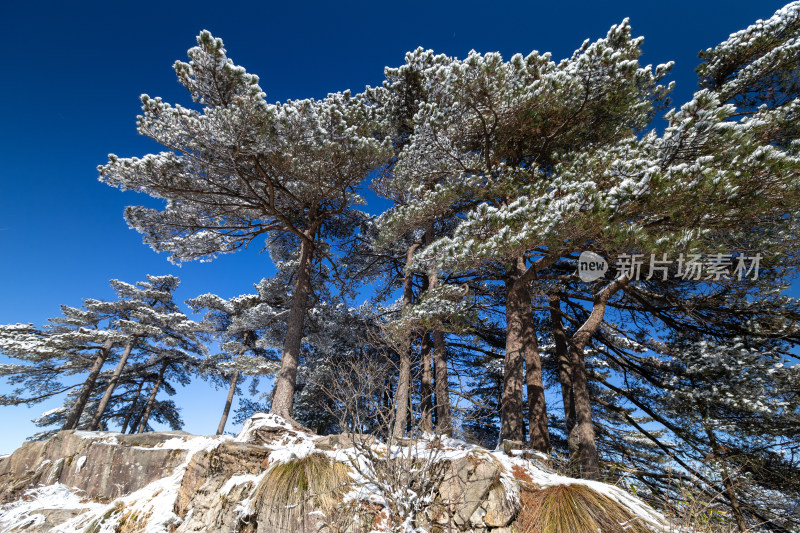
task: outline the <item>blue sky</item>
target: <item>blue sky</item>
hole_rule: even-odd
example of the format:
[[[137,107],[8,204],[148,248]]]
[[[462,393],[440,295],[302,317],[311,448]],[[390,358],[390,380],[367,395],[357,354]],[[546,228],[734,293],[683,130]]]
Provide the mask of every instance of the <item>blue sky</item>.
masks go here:
[[[329,92],[380,84],[384,66],[400,66],[405,52],[420,46],[463,58],[472,48],[480,52],[500,51],[506,58],[517,52],[551,51],[556,60],[568,56],[585,40],[604,36],[611,25],[629,16],[635,35],[645,36],[643,64],[677,61],[671,79],[678,83],[672,99],[677,105],[688,99],[696,86],[697,51],[714,45],[757,19],[770,17],[785,1],[707,1],[666,2],[415,2],[311,3],[171,2],[104,3],[58,2],[6,2],[0,10],[0,28],[6,41],[0,84],[0,258],[0,323],[32,322],[38,325],[59,314],[59,304],[79,306],[83,298],[112,298],[107,281],[113,277],[134,283],[149,274],[175,274],[184,280],[177,296],[182,300],[209,291],[227,297],[252,291],[252,284],[273,272],[268,257],[253,249],[205,263],[191,263],[178,268],[142,244],[140,235],[127,227],[121,215],[125,205],[147,202],[145,198],[98,183],[96,169],[111,151],[123,157],[158,151],[158,146],[136,135],[135,124],[141,92],[186,104],[189,96],[175,80],[172,63],[183,58],[202,28],[223,39],[232,60],[258,75],[270,101],[323,96]],[[211,391],[202,382],[178,393],[187,432],[213,433],[224,399],[224,391]],[[0,454],[12,451],[35,430],[29,419],[61,403],[56,401],[29,408],[0,407]]]

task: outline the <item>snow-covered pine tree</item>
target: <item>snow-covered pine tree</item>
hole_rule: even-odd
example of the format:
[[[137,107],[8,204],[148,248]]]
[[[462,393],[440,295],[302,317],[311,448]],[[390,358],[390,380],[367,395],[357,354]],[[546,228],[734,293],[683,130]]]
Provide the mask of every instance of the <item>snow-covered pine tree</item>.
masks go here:
[[[94,390],[95,385],[106,361],[112,354],[115,344],[125,341],[125,335],[108,324],[103,317],[90,310],[62,305],[62,316],[50,319],[50,324],[41,329],[21,325],[5,326],[0,330],[0,351],[14,359],[21,360],[23,364],[11,364],[0,366],[0,374],[8,379],[9,383],[22,385],[9,396],[2,397],[5,404],[33,404],[65,391],[78,389],[68,408],[62,411],[62,429],[75,429]],[[63,378],[89,372],[83,381],[65,388],[60,385]]]
[[[131,285],[117,280],[110,281],[119,299],[111,301],[85,299],[82,309],[62,305],[62,316],[50,320],[50,324],[39,330],[30,325],[3,326],[0,330],[0,350],[10,357],[22,360],[22,364],[3,365],[0,371],[12,384],[23,384],[12,395],[2,397],[5,404],[32,404],[66,391],[64,407],[49,411],[37,419],[37,425],[44,427],[58,423],[61,429],[97,429],[108,426],[110,419],[121,416],[123,409],[118,403],[125,401],[125,395],[115,395],[116,388],[122,383],[128,388],[133,380],[153,378],[152,368],[168,361],[167,378],[187,383],[186,373],[196,371],[206,348],[197,337],[201,327],[179,310],[171,298],[180,281],[175,276],[148,276],[148,280]],[[179,418],[173,406],[165,405],[159,412],[159,418],[178,424]],[[61,380],[87,372],[86,378],[71,386],[61,387]],[[143,403],[143,409],[152,412],[157,401],[154,395],[152,401]],[[117,361],[113,371],[105,370],[106,363]],[[56,430],[52,429],[36,435],[42,438]]]
[[[655,72],[638,66],[640,40],[631,38],[627,23],[612,29],[607,38],[590,45],[588,41],[569,59],[555,65],[548,54],[516,55],[507,63],[497,54],[472,54],[464,60],[447,60],[423,70],[424,86],[435,87],[414,118],[414,135],[399,157],[395,172],[417,187],[409,187],[419,198],[395,213],[396,223],[432,217],[439,213],[464,212],[467,216],[460,229],[423,253],[419,262],[434,261],[444,269],[462,271],[491,265],[507,288],[507,317],[505,390],[503,404],[502,437],[523,441],[524,424],[522,417],[523,363],[527,353],[532,375],[540,374],[531,315],[529,285],[537,273],[558,259],[560,246],[552,247],[546,232],[518,231],[513,218],[506,220],[506,214],[520,208],[520,198],[548,190],[552,180],[549,172],[562,154],[580,146],[610,144],[647,124],[654,109],[653,102],[662,99],[666,90],[656,82],[668,69],[660,66]],[[539,398],[531,440],[537,448],[548,449],[543,387],[538,385]],[[431,54],[417,50],[416,55]]]
[[[65,386],[61,381],[66,375],[84,372],[86,368],[84,361],[69,358],[67,353],[48,344],[49,328],[37,328],[32,324],[9,324],[0,326],[0,353],[21,362],[0,365],[0,377],[6,378],[8,385],[21,385],[9,394],[0,395],[0,405],[33,405],[53,396],[66,392],[81,385]]]
[[[735,106],[724,104],[725,94],[706,89],[697,93],[691,102],[667,115],[670,124],[663,136],[635,134],[646,128],[668,89],[657,84],[669,67],[638,68],[640,39],[632,39],[627,21],[612,28],[607,37],[591,44],[587,41],[571,58],[555,65],[546,55],[516,56],[504,64],[497,54],[473,55],[449,68],[432,69],[431,77],[443,97],[423,105],[416,116],[414,137],[401,154],[394,173],[436,176],[440,184],[431,192],[419,189],[420,200],[398,212],[398,220],[420,218],[461,200],[475,203],[452,236],[442,238],[417,256],[419,263],[436,259],[444,268],[462,271],[493,262],[508,263],[522,257],[523,282],[564,256],[587,248],[613,256],[653,251],[723,253],[730,241],[717,238],[725,234],[742,234],[758,227],[763,240],[749,250],[788,244],[795,227],[798,166],[793,142],[772,143],[769,132],[781,127],[781,112],[771,112],[768,105],[756,112],[737,116]],[[590,402],[582,362],[588,341],[596,334],[609,301],[631,282],[625,275],[592,286],[592,305],[585,321],[572,335],[573,383],[584,475],[594,478],[598,473]],[[519,429],[521,397],[521,354],[506,364],[505,435],[512,435],[510,424]],[[787,55],[794,54],[792,33],[784,34]],[[523,324],[507,317],[507,325]],[[790,60],[785,68],[797,68]]]
[[[371,105],[379,110],[383,128],[393,141],[396,156],[372,185],[377,193],[393,202],[394,207],[379,218],[378,225],[382,227],[382,237],[376,238],[376,245],[390,250],[401,242],[406,244],[398,260],[403,263],[403,293],[401,311],[404,316],[393,329],[404,336],[401,342],[410,348],[400,355],[400,372],[396,405],[400,419],[406,414],[410,387],[411,348],[417,337],[421,336],[419,365],[421,369],[421,413],[420,426],[423,431],[432,431],[435,413],[436,430],[449,435],[453,429],[448,372],[448,351],[445,328],[429,319],[426,327],[418,328],[425,320],[409,319],[412,314],[411,305],[414,301],[414,277],[420,278],[422,283],[421,293],[425,293],[429,303],[433,301],[440,285],[451,280],[443,279],[436,264],[411,267],[415,253],[452,229],[454,222],[452,218],[457,211],[453,209],[435,213],[427,213],[420,217],[398,219],[395,215],[396,209],[416,202],[419,198],[418,188],[426,191],[434,189],[439,177],[435,175],[423,176],[396,172],[399,156],[413,140],[414,118],[439,89],[426,78],[426,73],[431,69],[448,65],[451,60],[443,55],[435,55],[420,48],[406,54],[406,64],[396,68],[385,68],[386,80],[381,87],[367,89],[362,96]],[[444,292],[451,294],[450,287],[443,287]],[[447,320],[446,316],[439,316],[438,321]],[[399,424],[396,429],[399,435],[402,430]]]
[[[147,275],[147,280],[129,284],[115,279],[110,282],[119,299],[113,301],[85,300],[85,308],[102,317],[114,328],[126,334],[127,338],[113,373],[109,378],[88,429],[95,430],[99,427],[108,404],[132,354],[143,359],[152,358],[154,353],[165,348],[172,348],[188,357],[186,369],[195,369],[200,362],[193,355],[206,355],[206,349],[199,336],[203,329],[201,325],[189,319],[178,307],[172,298],[180,283],[178,278],[170,275],[160,276]]]
[[[270,327],[275,320],[286,313],[285,304],[277,308],[262,300],[262,294],[266,292],[268,282],[264,280],[260,285],[262,290],[255,294],[246,294],[227,299],[210,293],[185,301],[194,312],[205,312],[202,322],[213,335],[214,340],[220,345],[221,353],[208,358],[204,373],[228,380],[228,394],[216,435],[222,435],[228,418],[235,393],[242,382],[242,367],[251,372],[255,371],[259,374],[265,373],[264,365],[269,361],[261,361],[261,353],[253,353],[259,350],[256,344],[263,329]],[[280,296],[287,295],[285,289]],[[252,357],[246,358],[249,352]]]
[[[269,105],[256,77],[230,61],[221,40],[204,31],[197,37],[198,45],[189,50],[190,61],[174,63],[180,82],[191,92],[194,102],[203,106],[202,110],[170,105],[157,98],[142,96],[144,114],[138,119],[139,132],[166,147],[168,151],[139,158],[122,159],[112,154],[107,165],[100,167],[101,181],[125,190],[136,190],[167,201],[164,210],[130,207],[125,211],[128,222],[145,235],[145,241],[158,251],[167,251],[173,261],[204,259],[243,248],[261,235],[284,234],[299,250],[280,372],[276,380],[271,412],[290,419],[309,294],[311,269],[314,258],[327,253],[327,241],[343,235],[352,205],[363,201],[354,190],[370,171],[384,163],[391,153],[389,144],[374,139],[370,109],[346,93],[332,94],[320,101],[304,100]]]

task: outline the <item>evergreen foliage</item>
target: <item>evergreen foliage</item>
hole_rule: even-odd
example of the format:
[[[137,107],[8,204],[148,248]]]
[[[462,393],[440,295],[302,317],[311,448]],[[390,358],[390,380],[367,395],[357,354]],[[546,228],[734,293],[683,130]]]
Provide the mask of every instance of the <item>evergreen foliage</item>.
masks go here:
[[[498,52],[451,57],[420,48],[406,54],[403,66],[385,69],[383,83],[360,94],[333,93],[324,99],[268,103],[256,77],[230,61],[221,40],[204,31],[174,71],[194,101],[188,108],[143,95],[138,132],[165,147],[161,153],[123,159],[112,154],[100,169],[100,181],[165,201],[161,209],[130,206],[124,216],[154,250],[168,253],[171,261],[207,260],[262,242],[276,267],[276,275],[255,285],[255,293],[226,298],[208,292],[185,303],[204,318],[194,323],[173,299],[179,279],[155,275],[133,285],[112,279],[116,301],[86,300],[40,328],[30,324],[0,325],[0,351],[15,362],[0,366],[0,375],[15,390],[0,396],[0,405],[31,405],[63,394],[64,406],[39,416],[40,439],[58,428],[149,430],[156,422],[180,428],[180,405],[158,397],[198,375],[230,390],[217,433],[223,431],[237,391],[236,423],[263,409],[319,432],[367,432],[386,441],[428,433],[461,437],[486,445],[523,446],[550,456],[571,475],[615,480],[663,509],[685,500],[687,491],[739,530],[796,531],[800,480],[799,301],[784,295],[800,269],[800,2],[794,2],[700,54],[699,87],[687,103],[671,106],[670,64],[641,66],[642,40],[626,19],[561,61],[537,51],[504,59]],[[588,483],[531,491],[521,525],[532,530],[640,528],[611,501],[591,490]],[[274,466],[257,489],[290,494],[281,504],[297,507],[338,487],[348,472],[313,455]],[[591,252],[612,268],[590,281],[576,273],[582,252]],[[376,217],[360,211],[365,181],[391,206]],[[274,376],[273,392],[259,391],[260,377]],[[242,394],[245,375],[250,381],[250,396]]]

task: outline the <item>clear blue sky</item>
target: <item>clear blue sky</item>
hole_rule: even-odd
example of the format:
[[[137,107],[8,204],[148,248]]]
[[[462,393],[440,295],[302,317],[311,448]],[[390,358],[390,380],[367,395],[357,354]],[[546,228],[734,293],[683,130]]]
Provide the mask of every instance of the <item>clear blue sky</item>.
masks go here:
[[[769,17],[784,1],[697,0],[673,2],[395,2],[308,2],[292,5],[288,2],[96,2],[7,2],[0,10],[0,28],[6,41],[0,80],[0,253],[0,323],[32,322],[38,325],[59,314],[59,304],[79,306],[83,298],[111,298],[108,279],[141,280],[148,274],[175,274],[184,280],[177,296],[182,300],[209,291],[228,297],[252,291],[252,284],[273,271],[268,258],[254,250],[177,268],[142,244],[140,235],[127,227],[122,217],[123,206],[147,200],[132,193],[122,193],[98,182],[96,168],[112,152],[125,157],[159,150],[156,145],[136,135],[135,122],[141,93],[164,97],[165,101],[186,103],[189,97],[175,79],[171,64],[185,55],[200,30],[207,29],[223,39],[232,60],[258,75],[270,101],[323,96],[328,92],[382,83],[383,66],[400,66],[405,52],[420,46],[463,58],[471,48],[481,52],[500,51],[506,58],[517,52],[551,51],[556,60],[570,55],[585,39],[603,37],[611,25],[629,16],[635,34],[645,36],[643,63],[677,62],[671,78],[677,82],[674,103],[686,101],[696,87],[697,51],[714,45],[757,19]],[[214,433],[225,394],[198,383],[181,392],[176,400],[182,407],[187,432]],[[61,403],[56,401],[29,408],[0,407],[0,454],[12,451],[35,430],[29,419]]]

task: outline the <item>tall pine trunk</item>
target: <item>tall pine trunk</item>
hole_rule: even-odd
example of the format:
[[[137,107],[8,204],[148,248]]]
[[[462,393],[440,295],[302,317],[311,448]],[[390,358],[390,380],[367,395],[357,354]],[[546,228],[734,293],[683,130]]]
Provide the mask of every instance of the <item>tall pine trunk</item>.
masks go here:
[[[397,390],[394,400],[395,404],[395,415],[393,431],[393,437],[400,438],[404,436],[410,415],[409,409],[411,380],[412,348],[413,333],[409,331],[407,335],[406,345],[400,351],[400,363]],[[412,304],[413,296],[413,275],[409,269],[415,251],[418,247],[419,243],[414,243],[406,250],[406,267],[403,286],[403,309],[407,310]]]
[[[96,357],[92,367],[83,385],[62,429],[67,430],[72,430],[77,428],[79,422],[88,400],[94,388],[96,381],[109,354],[113,345],[113,341],[107,340],[102,347]]]
[[[134,340],[130,340],[126,345],[113,374],[110,379],[103,396],[97,408],[89,428],[90,431],[96,431],[100,426],[101,420],[118,382],[126,364],[134,344]]]
[[[420,412],[420,430],[427,432],[432,432],[433,428],[433,383],[431,354],[433,349],[433,344],[430,332],[424,332],[422,337],[420,362],[421,366],[421,376],[420,393],[421,397]]]
[[[440,330],[437,330],[432,333],[433,341],[434,377],[435,397],[436,425],[437,433],[448,435],[452,435],[451,409],[449,394],[449,383],[446,350],[446,346],[444,333]]]
[[[141,420],[139,423],[137,433],[143,433],[148,424],[149,418],[153,408],[157,394],[163,382],[165,373],[170,362],[165,361],[160,368],[157,380],[153,387],[144,409]]]
[[[583,347],[572,346],[569,351],[571,360],[572,375],[578,438],[579,457],[582,477],[588,479],[597,479],[599,475],[599,464],[594,427],[591,410],[591,403],[583,355]]]
[[[281,367],[275,383],[270,413],[280,416],[289,421],[293,421],[293,405],[301,345],[303,336],[305,315],[307,310],[307,301],[311,291],[311,271],[314,248],[313,240],[315,232],[310,230],[306,232],[306,238],[301,239],[299,261],[296,274],[296,278],[288,320],[281,361]]]
[[[501,440],[511,440],[524,441],[523,401],[522,394],[524,352],[522,339],[523,321],[525,310],[524,302],[529,298],[527,288],[523,285],[515,285],[513,280],[506,283],[506,324],[507,330],[506,337],[503,390],[501,404]]]
[[[547,412],[542,376],[542,367],[539,349],[534,323],[530,296],[527,301],[529,309],[523,318],[523,336],[525,347],[526,386],[527,386],[529,422],[529,445],[532,449],[546,454],[550,454],[550,441]]]
[[[523,258],[517,258],[510,268],[508,277],[505,281],[506,297],[506,345],[505,349],[503,390],[501,402],[501,423],[500,440],[525,441],[525,430],[523,402],[523,389],[524,375],[523,368],[527,353],[535,341],[535,332],[532,326],[532,309],[528,283],[522,276],[526,270]],[[539,378],[541,378],[541,370],[539,362]],[[546,416],[544,423],[546,429]]]
[[[561,303],[559,296],[553,295],[549,296],[550,313],[556,360],[561,390],[567,436],[571,464],[577,464],[579,455],[578,444],[578,436],[575,415],[575,409],[572,376],[572,366],[568,349],[567,336],[565,331],[560,307]]]
[[[226,399],[226,403],[218,427],[216,434],[218,435],[222,435],[229,415],[240,372],[237,368],[234,372],[230,382],[229,392]]]
[[[421,379],[420,392],[421,396],[420,415],[420,430],[428,432],[433,432],[434,397],[432,363],[433,352],[435,348],[433,342],[433,335],[431,331],[427,331],[422,334],[420,363],[421,367]],[[424,242],[426,246],[431,244],[435,240],[434,225],[434,221],[429,221],[425,228]],[[422,293],[435,286],[436,280],[431,277],[429,272],[423,278]]]
[[[445,335],[439,328],[431,332],[432,343],[433,369],[434,373],[433,378],[435,401],[436,428],[438,433],[448,435],[452,434],[449,392],[449,383],[446,352]],[[435,264],[429,274],[428,288],[435,289],[439,284],[438,271]],[[433,225],[430,224],[426,233],[426,241],[433,242]]]
[[[217,431],[216,435],[222,435],[228,418],[239,377],[240,372],[237,368],[233,374],[230,383],[229,391],[227,396],[225,405]],[[242,340],[242,347],[239,352],[239,358],[243,355],[245,351],[249,332],[244,332]]]

